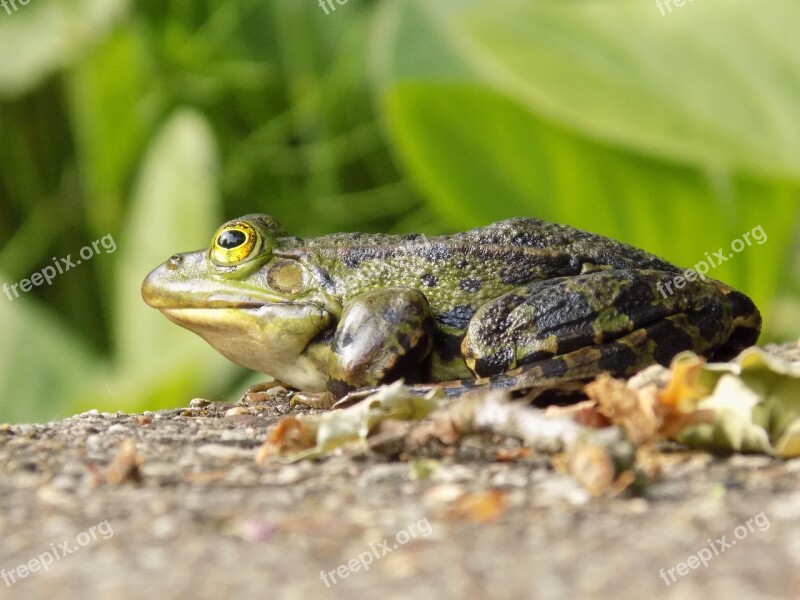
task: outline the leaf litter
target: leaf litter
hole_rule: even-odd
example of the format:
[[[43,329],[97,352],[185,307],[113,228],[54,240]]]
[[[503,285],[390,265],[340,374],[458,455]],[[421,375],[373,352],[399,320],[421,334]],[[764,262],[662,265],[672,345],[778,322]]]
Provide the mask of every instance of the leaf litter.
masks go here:
[[[588,400],[571,406],[540,409],[501,390],[477,390],[451,401],[439,392],[420,397],[401,382],[382,387],[378,392],[348,408],[317,414],[291,415],[283,418],[272,430],[257,455],[259,464],[271,458],[287,462],[322,458],[338,451],[392,453],[415,463],[432,443],[447,447],[457,446],[466,436],[487,435],[520,440],[523,451],[515,455],[522,459],[531,453],[549,456],[552,468],[572,475],[592,496],[615,495],[658,478],[664,445],[677,443],[689,449],[720,453],[759,453],[782,458],[800,457],[800,360],[752,346],[728,363],[711,363],[689,351],[677,355],[668,368],[656,364],[625,381],[602,374],[583,388]],[[470,516],[473,520],[491,520],[503,509],[502,495],[483,498],[453,509],[455,514]],[[496,460],[514,460],[514,455],[505,453]]]

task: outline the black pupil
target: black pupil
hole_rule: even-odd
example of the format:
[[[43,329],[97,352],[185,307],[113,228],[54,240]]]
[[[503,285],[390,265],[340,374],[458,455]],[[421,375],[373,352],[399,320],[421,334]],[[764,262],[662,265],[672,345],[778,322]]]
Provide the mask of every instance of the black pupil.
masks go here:
[[[217,239],[217,243],[220,247],[228,249],[235,248],[243,244],[246,240],[246,235],[242,232],[238,230],[229,230],[221,233]]]

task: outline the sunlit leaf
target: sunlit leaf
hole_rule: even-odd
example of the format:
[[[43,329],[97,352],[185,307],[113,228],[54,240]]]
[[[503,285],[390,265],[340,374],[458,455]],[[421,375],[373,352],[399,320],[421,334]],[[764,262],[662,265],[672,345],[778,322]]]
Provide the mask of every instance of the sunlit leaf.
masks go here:
[[[11,289],[11,300],[4,294],[0,294],[0,329],[2,336],[0,347],[0,422],[34,421],[44,418],[68,417],[71,409],[69,405],[93,379],[102,380],[108,373],[107,366],[100,358],[92,354],[57,318],[36,302],[22,296],[18,299]],[[0,274],[0,281],[7,282],[7,278]]]
[[[127,11],[128,0],[29,0],[26,4],[7,2],[0,16],[0,96],[12,97],[28,91],[42,80],[60,68],[68,65],[88,46],[103,36],[116,21]]]
[[[185,389],[199,390],[213,383],[223,383],[231,367],[225,360],[197,336],[174,325],[143,302],[140,293],[141,282],[149,272],[176,252],[194,250],[205,246],[221,220],[217,213],[217,157],[214,139],[205,120],[195,112],[182,109],[169,119],[155,138],[142,165],[125,231],[120,239],[115,325],[120,404],[151,402],[160,405],[171,405],[185,400]]]

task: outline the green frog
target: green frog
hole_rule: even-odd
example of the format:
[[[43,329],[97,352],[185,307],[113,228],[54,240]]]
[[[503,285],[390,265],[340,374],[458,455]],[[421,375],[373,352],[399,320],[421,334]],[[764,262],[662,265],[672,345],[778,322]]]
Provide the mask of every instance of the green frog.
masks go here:
[[[231,361],[273,377],[307,394],[302,399],[317,406],[338,406],[382,384],[402,378],[419,392],[440,387],[452,396],[482,386],[537,393],[576,387],[604,372],[624,378],[653,363],[667,364],[675,354],[688,349],[712,359],[726,360],[757,341],[762,320],[750,298],[720,282],[681,269],[649,253],[596,234],[531,218],[513,218],[461,233],[440,236],[340,233],[309,239],[290,236],[273,217],[252,213],[220,226],[207,249],[174,255],[148,275],[142,286],[143,299],[177,324],[198,334]]]

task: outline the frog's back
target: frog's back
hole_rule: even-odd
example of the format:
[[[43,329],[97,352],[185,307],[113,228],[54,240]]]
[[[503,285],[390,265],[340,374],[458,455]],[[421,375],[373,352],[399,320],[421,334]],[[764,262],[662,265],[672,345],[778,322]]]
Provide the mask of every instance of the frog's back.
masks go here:
[[[578,274],[587,268],[636,268],[678,271],[676,267],[643,251],[588,232],[531,218],[513,218],[458,234],[428,237],[420,234],[398,235],[350,233],[334,234],[307,240],[292,238],[293,242],[283,244],[282,254],[301,259],[316,271],[320,286],[345,300],[367,290],[390,287],[417,288],[427,295],[435,316],[458,327],[484,302],[533,281]]]

